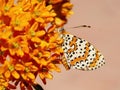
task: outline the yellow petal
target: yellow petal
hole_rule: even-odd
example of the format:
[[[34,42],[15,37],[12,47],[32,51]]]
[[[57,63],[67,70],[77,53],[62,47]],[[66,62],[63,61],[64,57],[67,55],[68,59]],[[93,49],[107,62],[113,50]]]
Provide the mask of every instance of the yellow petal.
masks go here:
[[[39,17],[40,18],[35,18],[36,21],[42,23],[46,22],[45,21],[43,18]]]
[[[58,33],[53,34],[55,35],[50,36],[49,42],[52,43],[52,42],[56,42],[56,41],[58,37]]]
[[[3,86],[8,87],[8,82],[1,83],[3,84]],[[4,90],[4,89],[3,88],[3,90]],[[5,88],[5,90],[6,90],[6,89]]]
[[[53,77],[50,73],[46,72],[48,73],[44,73],[45,77],[49,79],[52,79]]]
[[[47,48],[48,47],[48,43],[47,42],[42,40],[40,44],[41,49]]]
[[[24,54],[24,52],[20,49],[18,49],[17,54],[18,56],[22,57]]]
[[[0,90],[6,90],[4,83],[2,87],[2,85],[0,86]]]
[[[43,58],[41,58],[40,60],[40,64],[45,66],[49,63]]]
[[[52,5],[48,5],[47,7],[46,5],[46,8],[49,12],[52,8]]]
[[[8,0],[7,4],[5,5],[10,7],[14,4],[14,0]]]
[[[54,64],[50,63],[48,66],[48,67],[50,71],[54,71],[61,72],[60,68],[58,67]]]
[[[36,36],[38,37],[42,37],[41,36],[45,35],[45,31],[43,30],[36,32]]]
[[[66,22],[62,20],[61,19],[56,17],[55,19],[55,23],[57,26],[61,26]]]
[[[33,80],[35,79],[35,77],[33,73],[27,73],[27,77],[28,77]]]
[[[49,43],[49,48],[52,49],[56,48],[57,46],[57,44],[55,43]]]
[[[55,49],[55,54],[60,55],[62,52],[63,54],[63,49],[60,47],[59,47]]]
[[[12,75],[15,79],[19,79],[20,77],[21,76],[17,73],[19,72],[13,71],[12,70]]]
[[[41,39],[37,37],[32,37],[32,39],[30,39],[34,42],[39,43],[41,42]]]

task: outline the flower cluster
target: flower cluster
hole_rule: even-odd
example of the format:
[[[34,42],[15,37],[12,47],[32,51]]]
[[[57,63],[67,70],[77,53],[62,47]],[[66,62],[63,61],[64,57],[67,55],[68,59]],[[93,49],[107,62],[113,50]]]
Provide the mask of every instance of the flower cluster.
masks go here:
[[[50,72],[55,71],[60,72],[60,68],[56,65],[61,63],[61,56],[63,55],[63,51],[61,47],[61,45],[63,41],[64,40],[60,38],[60,34],[57,29],[63,26],[67,21],[67,16],[71,15],[72,11],[71,12],[72,5],[69,0],[0,0],[0,90],[15,89],[18,84],[20,85],[21,90],[25,90],[27,88],[28,90],[32,90],[32,86],[34,83],[37,76],[38,74],[45,85],[46,83],[46,78],[50,79],[54,78]]]

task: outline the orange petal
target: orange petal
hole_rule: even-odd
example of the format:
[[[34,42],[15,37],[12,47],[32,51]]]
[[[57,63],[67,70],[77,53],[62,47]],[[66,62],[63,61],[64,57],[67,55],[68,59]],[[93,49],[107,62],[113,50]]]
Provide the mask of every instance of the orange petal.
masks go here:
[[[31,67],[30,65],[30,70],[34,72],[35,72],[39,69],[34,65],[32,65]]]
[[[0,66],[0,76],[5,70],[5,68]]]
[[[62,2],[62,0],[50,0],[50,3],[55,4]]]
[[[58,38],[56,42],[58,44],[62,44],[63,43],[63,39],[59,38]]]
[[[39,73],[39,77],[42,79],[46,78],[45,77],[43,73],[41,73],[43,72]]]
[[[47,51],[44,51],[43,54],[42,58],[43,57],[48,57],[46,58],[50,57],[51,53]]]
[[[10,78],[10,74],[11,75],[9,70],[7,70],[4,74],[6,78]]]
[[[23,7],[24,12],[25,11],[30,9],[31,5],[30,3],[26,3]]]
[[[25,87],[24,83],[22,81],[20,84],[20,89],[22,90],[26,90]]]
[[[24,73],[21,74],[21,75],[24,80],[27,80],[27,75]]]
[[[38,49],[34,49],[32,54],[35,55],[36,55],[40,52],[39,51]]]
[[[56,26],[57,25],[52,25],[48,30],[47,32],[49,33],[54,31]]]
[[[24,54],[25,53],[21,50],[23,49],[18,49],[17,54],[18,56],[22,57]]]
[[[38,27],[38,22],[36,22],[31,26],[30,30],[31,30],[35,31]]]
[[[5,5],[10,7],[14,4],[14,0],[8,0],[7,4]]]
[[[15,55],[15,51],[13,49],[9,49],[9,51],[12,56]]]
[[[20,71],[24,71],[25,69],[25,67],[24,66],[20,64],[16,64],[15,67],[16,70]]]
[[[40,64],[40,62],[39,58],[31,55],[31,57],[34,61],[35,60],[36,63]]]
[[[26,61],[25,66],[29,66],[32,65],[32,62],[27,62]]]

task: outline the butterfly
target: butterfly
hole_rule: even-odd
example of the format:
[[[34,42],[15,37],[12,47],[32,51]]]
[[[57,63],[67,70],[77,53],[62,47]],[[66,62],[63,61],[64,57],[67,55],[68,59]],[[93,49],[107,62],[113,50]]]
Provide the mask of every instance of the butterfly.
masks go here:
[[[105,64],[104,56],[102,55],[100,51],[99,51],[90,43],[84,39],[80,38],[70,34],[66,33],[64,33],[65,31],[64,28],[62,28],[61,32],[62,30],[61,38],[63,39],[62,48],[64,53],[64,57],[62,61],[63,63],[63,64],[68,71],[71,68],[82,70],[87,71],[94,70],[98,68],[99,68]]]

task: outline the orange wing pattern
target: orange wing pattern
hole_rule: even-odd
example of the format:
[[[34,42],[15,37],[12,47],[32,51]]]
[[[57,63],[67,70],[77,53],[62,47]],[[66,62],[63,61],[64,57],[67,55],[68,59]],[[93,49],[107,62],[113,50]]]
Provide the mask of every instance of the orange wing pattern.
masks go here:
[[[83,70],[93,70],[98,68],[104,65],[105,63],[103,55],[91,44],[87,41],[83,39],[77,37],[69,34],[62,34],[63,41],[64,41],[62,45],[62,50],[63,48],[65,58],[68,65],[65,65],[65,67],[69,68],[73,67],[72,68]]]

